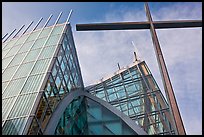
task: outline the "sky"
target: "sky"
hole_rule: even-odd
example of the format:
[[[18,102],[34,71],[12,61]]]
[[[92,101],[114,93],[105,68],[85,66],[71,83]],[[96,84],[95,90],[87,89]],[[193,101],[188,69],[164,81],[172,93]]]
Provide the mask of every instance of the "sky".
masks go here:
[[[9,33],[14,29],[19,29],[23,24],[27,25],[33,20],[35,24],[41,17],[45,18],[39,27],[41,27],[50,15],[53,14],[53,18],[49,24],[53,24],[60,12],[63,11],[63,14],[60,20],[60,23],[65,22],[71,8],[73,11],[70,21],[73,33],[79,61],[85,86],[87,86],[94,83],[118,70],[117,63],[119,63],[122,68],[132,63],[134,59],[133,57],[134,47],[130,42],[133,41],[137,49],[140,60],[145,60],[165,97],[165,95],[151,38],[150,31],[148,30],[128,30],[106,31],[76,31],[76,24],[89,23],[122,22],[129,21],[127,22],[147,21],[143,2],[40,2],[2,2],[2,35]],[[180,28],[178,29],[168,29],[156,30],[160,44],[175,94],[177,101],[187,134],[191,134],[202,135],[202,28]],[[191,19],[202,20],[202,2],[150,2],[149,5],[152,17],[154,21],[171,20],[180,20]]]

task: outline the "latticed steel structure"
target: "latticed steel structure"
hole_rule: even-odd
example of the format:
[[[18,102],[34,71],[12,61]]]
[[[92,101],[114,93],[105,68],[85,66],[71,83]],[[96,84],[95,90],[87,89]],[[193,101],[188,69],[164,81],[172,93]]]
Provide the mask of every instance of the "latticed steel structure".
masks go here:
[[[2,135],[31,135],[35,134],[56,135],[134,135],[158,134],[160,135],[173,134],[185,134],[185,129],[181,126],[182,122],[176,114],[177,108],[172,107],[172,98],[167,97],[167,103],[153,77],[145,62],[137,59],[130,65],[125,68],[119,69],[113,76],[103,79],[97,83],[88,87],[84,87],[71,27],[69,21],[71,11],[65,23],[57,24],[62,14],[62,11],[53,25],[46,26],[52,17],[51,14],[43,26],[39,29],[38,27],[43,18],[41,18],[31,31],[27,32],[33,23],[31,22],[21,35],[18,35],[25,25],[23,25],[11,39],[9,39],[17,29],[14,29],[8,36],[8,33],[2,37]],[[162,56],[156,36],[152,20],[147,23],[137,23],[132,26],[147,28],[151,27],[154,43],[156,46],[156,51],[160,53],[158,56],[163,74],[168,74],[162,66],[165,65]],[[194,22],[192,21],[187,23],[183,22],[184,26],[200,26],[200,21]],[[113,25],[113,29],[121,29],[121,24],[105,24],[105,27]],[[157,22],[157,27],[165,28],[165,22]],[[84,25],[80,25],[76,28],[88,29]],[[169,25],[179,26],[177,22]],[[101,30],[105,28],[100,28],[100,25],[95,25]],[[165,82],[169,82],[167,78]],[[147,12],[148,8],[146,4]],[[150,19],[150,13],[148,13]]]
[[[156,134],[162,135],[169,134],[175,134],[175,130],[172,122],[172,118],[169,112],[169,107],[162,94],[151,73],[149,69],[144,61],[139,61],[139,60],[128,66],[114,73],[114,75],[107,78],[104,78],[96,84],[86,88],[90,93],[106,101],[115,107],[119,110],[127,115],[145,130],[149,135]]]

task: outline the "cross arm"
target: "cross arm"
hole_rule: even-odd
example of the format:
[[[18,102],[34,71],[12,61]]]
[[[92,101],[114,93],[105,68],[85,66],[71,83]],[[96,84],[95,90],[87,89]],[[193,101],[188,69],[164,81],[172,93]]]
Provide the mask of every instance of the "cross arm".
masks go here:
[[[202,27],[202,20],[179,20],[175,21],[155,21],[153,22],[155,29],[159,29],[172,28],[180,28],[195,27]]]
[[[86,24],[76,24],[76,30],[79,31],[88,31],[93,30],[91,31],[98,30],[120,30],[135,29],[149,29],[150,25],[149,22],[116,22],[114,23],[102,23]]]
[[[150,28],[150,24],[147,20],[147,22],[125,22],[107,23],[103,23],[85,24],[76,24],[76,30],[79,31],[87,31],[104,30],[122,30],[139,29],[148,29]],[[159,29],[174,28],[178,28],[195,27],[202,27],[202,20],[180,20],[176,21],[155,21],[153,22],[155,29]]]

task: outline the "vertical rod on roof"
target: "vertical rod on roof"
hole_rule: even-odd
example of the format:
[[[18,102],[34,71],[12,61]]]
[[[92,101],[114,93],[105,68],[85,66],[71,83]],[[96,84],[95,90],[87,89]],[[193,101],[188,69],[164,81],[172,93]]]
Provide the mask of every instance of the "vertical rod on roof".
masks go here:
[[[48,23],[53,15],[51,14],[45,24],[44,24],[43,28],[47,26]]]
[[[17,35],[22,29],[25,25],[22,25],[20,29],[18,31],[12,38],[16,37]]]
[[[136,48],[136,47],[133,41],[132,40],[132,44],[134,47],[134,53],[135,61],[138,61],[138,57],[136,53],[137,53]]]
[[[14,29],[4,41],[3,43],[16,31],[16,29]]]
[[[41,16],[41,18],[33,29],[32,31],[34,31],[40,23],[41,22],[43,18]]]
[[[29,28],[33,23],[35,21],[32,21],[25,30],[22,34],[23,35]]]
[[[119,71],[120,69],[120,64],[118,63],[117,63]]]
[[[59,14],[57,19],[56,20],[55,24],[54,24],[55,26],[58,22],[63,12],[59,12],[61,13]]]
[[[8,34],[7,32],[2,38],[2,41]]]
[[[66,23],[68,23],[70,18],[73,11],[72,9],[71,9],[66,21]]]

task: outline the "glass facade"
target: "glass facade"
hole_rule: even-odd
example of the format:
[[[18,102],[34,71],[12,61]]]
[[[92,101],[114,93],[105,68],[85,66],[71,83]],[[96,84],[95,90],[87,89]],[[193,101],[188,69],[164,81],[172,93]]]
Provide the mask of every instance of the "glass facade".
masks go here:
[[[105,107],[94,101],[88,98],[87,99],[87,108],[88,126],[88,134],[91,135],[134,135],[136,134],[126,123],[113,113]]]
[[[54,133],[56,135],[87,135],[88,133],[87,113],[86,102],[85,97],[82,96],[81,98],[80,96],[76,98],[68,105],[60,119]]]
[[[65,95],[75,88],[83,88],[83,84],[73,39],[70,25],[64,23],[40,29],[23,35],[23,36],[15,38],[7,42],[3,43],[2,50],[2,120],[3,134],[42,134],[48,120],[55,108],[57,104],[63,97]]]
[[[55,135],[136,135],[135,131],[128,126],[122,119],[102,105],[94,100],[84,96],[79,96],[74,98],[72,102],[67,106],[60,119],[55,130]],[[80,91],[83,92],[85,91]]]
[[[154,80],[152,75],[147,66],[145,62],[141,62],[138,64],[136,63],[118,72],[116,72],[114,76],[105,79],[101,81],[94,85],[86,88],[92,94],[108,102],[119,110],[124,113],[128,116],[144,129],[149,135],[156,134],[175,134],[174,128],[173,128],[168,106],[159,88]]]

